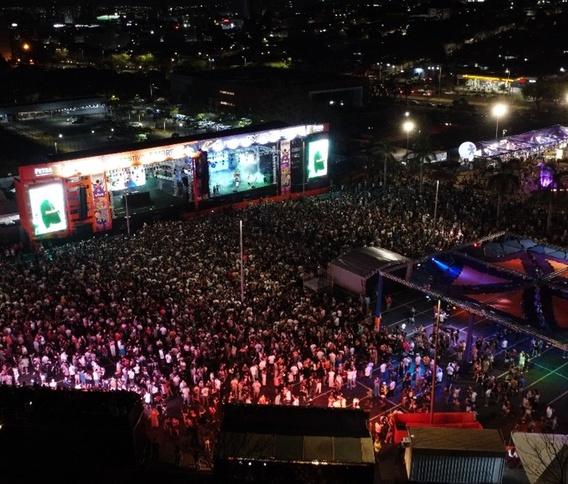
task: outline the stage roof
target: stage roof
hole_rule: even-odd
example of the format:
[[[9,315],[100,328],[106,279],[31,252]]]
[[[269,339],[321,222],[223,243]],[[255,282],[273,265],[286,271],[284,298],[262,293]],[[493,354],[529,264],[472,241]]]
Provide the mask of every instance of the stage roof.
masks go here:
[[[443,300],[472,313],[528,333],[533,333],[559,347],[564,348],[568,327],[568,249],[562,248],[539,242],[530,238],[501,233],[487,237],[480,241],[435,254],[413,261],[413,272],[409,282],[394,275],[400,264],[393,263],[379,271],[383,276],[419,290],[437,299]]]

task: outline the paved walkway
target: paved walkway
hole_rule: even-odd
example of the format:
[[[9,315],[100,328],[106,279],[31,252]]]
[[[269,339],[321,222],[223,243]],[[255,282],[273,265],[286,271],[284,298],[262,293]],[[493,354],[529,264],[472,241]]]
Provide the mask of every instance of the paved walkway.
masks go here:
[[[535,415],[541,415],[548,404],[553,405],[558,416],[558,433],[568,432],[568,422],[562,418],[568,402],[568,392],[566,383],[568,379],[568,361],[556,347],[545,347],[541,355],[534,358],[526,375],[526,389],[538,389],[541,395],[540,407]],[[160,443],[159,461],[167,464],[176,465],[176,445],[178,441],[182,456],[178,466],[203,472],[211,470],[216,430],[216,424],[209,424],[203,428],[189,432],[182,427],[179,437],[173,436],[163,429],[150,429],[148,436]],[[484,428],[500,430],[505,444],[509,443],[511,430],[526,430],[528,423],[520,422],[521,393],[511,397],[514,409],[514,416],[505,418],[500,403],[491,401],[485,407],[482,385],[476,385],[468,366],[464,364],[460,378],[452,382],[453,387],[459,387],[463,403],[468,387],[474,387],[478,394],[478,419]],[[383,323],[389,326],[401,325],[406,319],[410,305],[417,310],[415,328],[422,324],[429,335],[432,331],[434,322],[433,303],[417,292],[406,289],[399,293],[392,294],[393,302],[391,309],[383,313]],[[354,397],[359,399],[361,408],[368,408],[370,415],[370,428],[384,416],[395,410],[408,411],[401,403],[401,383],[398,384],[394,396],[381,403],[380,399],[372,399],[372,380],[359,377],[353,390],[344,385],[342,391],[346,398],[348,407],[352,406]],[[381,458],[386,463],[380,466],[381,482],[400,482],[405,480],[404,472],[399,469],[401,461],[398,455],[398,447],[386,444]],[[489,321],[481,320],[474,325],[474,340],[479,336],[485,339],[491,338],[504,329]],[[460,331],[460,340],[465,341],[468,317],[464,310],[450,315],[445,325]],[[435,412],[455,411],[454,406],[445,404],[444,387],[448,382],[445,375],[443,383],[436,386]],[[508,334],[509,348],[528,351],[531,337],[520,333]],[[501,350],[496,354],[494,366],[490,373],[500,380],[504,380],[510,366],[504,362],[504,354]],[[177,397],[168,402],[168,415],[181,418],[181,399]],[[324,381],[323,392],[313,400],[313,405],[327,406],[331,391]],[[523,472],[508,469],[505,482],[516,483],[526,482]],[[441,356],[441,367],[445,370],[447,363],[456,357],[455,351],[451,349]],[[274,390],[269,379],[267,386],[262,391],[273,400]],[[395,368],[403,355],[394,355],[392,361]],[[209,438],[211,446],[210,450],[204,449],[204,443]],[[293,394],[298,394],[298,383],[293,386]],[[374,368],[373,377],[378,374],[379,368]],[[537,429],[542,427],[543,423],[539,419]],[[407,327],[409,335],[415,329]]]

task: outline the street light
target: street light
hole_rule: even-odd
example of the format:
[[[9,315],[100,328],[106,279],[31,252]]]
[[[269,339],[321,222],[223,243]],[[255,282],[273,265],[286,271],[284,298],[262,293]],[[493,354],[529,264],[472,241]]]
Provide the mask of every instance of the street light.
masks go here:
[[[499,120],[502,116],[506,114],[508,109],[506,104],[499,103],[495,105],[494,104],[492,111],[493,116],[495,116],[496,120],[496,124],[495,139],[499,139]]]
[[[433,231],[435,231],[436,230],[437,220],[438,202],[439,188],[439,180],[437,180],[436,183],[435,202],[434,214],[434,218]]]
[[[59,153],[58,152],[58,146],[57,141],[54,141],[55,154]],[[58,138],[60,139],[64,136],[62,134],[58,134]]]
[[[406,153],[405,158],[408,158],[409,146],[409,138],[410,132],[414,130],[415,126],[413,121],[408,120],[403,123],[403,131],[406,132],[406,138],[407,136],[406,143]]]

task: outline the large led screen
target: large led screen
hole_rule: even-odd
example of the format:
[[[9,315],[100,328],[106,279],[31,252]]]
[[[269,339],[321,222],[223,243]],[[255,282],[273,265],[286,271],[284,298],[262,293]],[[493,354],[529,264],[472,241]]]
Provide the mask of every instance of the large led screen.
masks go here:
[[[65,210],[64,190],[62,185],[53,183],[37,186],[29,188],[29,196],[34,234],[39,236],[60,231],[67,229],[67,224]]]
[[[107,170],[107,179],[110,191],[130,189],[143,186],[146,184],[146,174],[145,167],[141,165],[136,165],[120,168]]]
[[[243,192],[277,184],[275,173],[277,166],[277,159],[274,155],[276,149],[275,145],[257,145],[252,147],[218,151],[208,151],[207,155],[209,175],[209,196],[214,197]]]
[[[317,139],[308,143],[307,157],[308,155],[308,167],[307,176],[308,180],[319,177],[326,176],[328,172],[328,163],[329,139]]]

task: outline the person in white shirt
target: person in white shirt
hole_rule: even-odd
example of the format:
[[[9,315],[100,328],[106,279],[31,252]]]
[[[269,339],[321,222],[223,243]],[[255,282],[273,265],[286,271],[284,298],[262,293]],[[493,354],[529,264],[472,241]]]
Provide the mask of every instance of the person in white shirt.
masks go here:
[[[330,369],[328,373],[328,387],[333,388],[335,385],[335,371],[332,369]]]
[[[343,382],[343,378],[341,374],[339,373],[338,373],[335,378],[335,387],[338,391],[339,390],[342,388]]]
[[[351,369],[347,371],[348,384],[348,388],[352,389],[355,388],[356,384],[356,377],[357,373],[355,369]]]
[[[382,362],[384,363],[381,363],[380,368],[381,379],[383,379],[384,380],[386,376],[387,366],[386,362]]]

